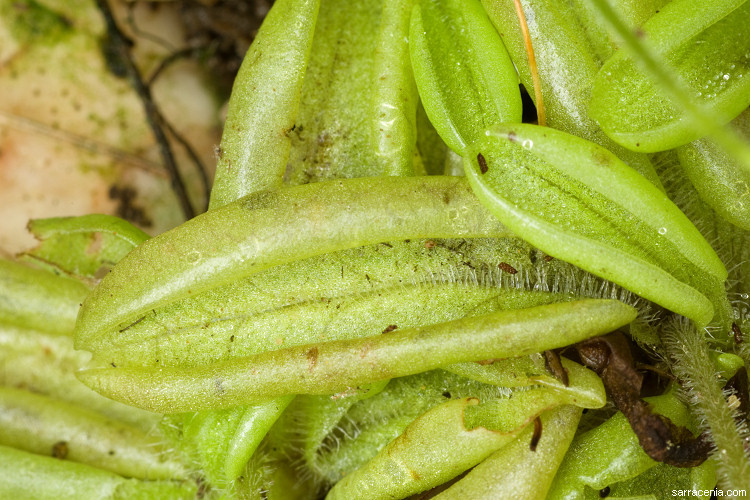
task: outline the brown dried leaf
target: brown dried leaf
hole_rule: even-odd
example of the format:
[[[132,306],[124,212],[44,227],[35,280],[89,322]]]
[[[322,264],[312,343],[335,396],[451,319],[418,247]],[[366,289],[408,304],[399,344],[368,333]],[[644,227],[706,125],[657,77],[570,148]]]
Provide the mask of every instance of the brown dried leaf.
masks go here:
[[[577,349],[583,363],[594,371],[601,377],[607,391],[618,409],[626,416],[644,451],[654,460],[678,467],[695,467],[705,461],[712,446],[705,434],[696,437],[685,427],[675,425],[666,417],[653,413],[649,405],[639,397],[644,377],[636,371],[628,340],[621,333],[614,333],[606,336],[590,339],[578,344]]]

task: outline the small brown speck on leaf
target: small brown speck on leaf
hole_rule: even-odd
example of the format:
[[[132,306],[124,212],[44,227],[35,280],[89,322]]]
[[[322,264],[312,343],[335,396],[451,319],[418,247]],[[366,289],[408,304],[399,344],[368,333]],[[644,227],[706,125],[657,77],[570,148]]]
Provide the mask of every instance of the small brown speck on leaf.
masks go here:
[[[490,365],[492,364],[497,360],[493,359],[489,359],[485,360],[481,360],[476,362],[478,364],[483,366],[486,365]]]
[[[68,443],[65,441],[59,441],[54,443],[52,447],[52,451],[51,453],[52,457],[60,459],[65,459],[67,456],[69,451],[68,447]]]
[[[519,271],[509,264],[505,262],[502,262],[498,264],[498,268],[503,271],[510,274],[515,274]]]
[[[382,334],[384,334],[392,332],[398,328],[398,326],[394,324],[387,326],[382,332]]]
[[[318,360],[319,352],[317,347],[313,347],[306,352],[306,357],[308,361],[308,370],[313,371],[317,364]]]
[[[424,243],[424,247],[427,249],[430,249],[435,247],[436,245],[436,243],[432,240],[428,240]]]
[[[480,152],[477,156],[477,159],[481,174],[485,174],[488,170],[488,166],[485,158]]]

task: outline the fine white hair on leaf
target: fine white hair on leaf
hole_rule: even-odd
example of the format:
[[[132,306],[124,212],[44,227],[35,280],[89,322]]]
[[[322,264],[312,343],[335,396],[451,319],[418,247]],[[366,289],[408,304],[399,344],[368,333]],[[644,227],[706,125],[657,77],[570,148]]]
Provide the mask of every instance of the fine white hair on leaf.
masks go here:
[[[702,427],[708,434],[715,448],[711,456],[716,464],[720,485],[725,488],[736,489],[750,489],[750,456],[745,449],[744,444],[749,437],[746,426],[737,426],[738,411],[728,404],[725,391],[720,387],[718,374],[708,355],[709,349],[704,337],[706,330],[698,330],[689,320],[679,317],[673,317],[664,325],[662,339],[670,360],[673,373],[681,380],[686,395]]]

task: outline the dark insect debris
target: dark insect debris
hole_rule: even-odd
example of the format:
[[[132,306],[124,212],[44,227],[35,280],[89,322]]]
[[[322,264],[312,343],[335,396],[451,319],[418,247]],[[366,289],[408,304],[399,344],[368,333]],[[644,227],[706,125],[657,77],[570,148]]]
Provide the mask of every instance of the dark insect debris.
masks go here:
[[[498,264],[498,268],[503,271],[510,274],[517,274],[518,270],[506,262],[502,262]]]
[[[739,344],[742,343],[743,339],[743,333],[737,323],[733,322],[731,326],[732,331],[735,343]]]
[[[481,174],[485,174],[488,170],[488,168],[486,160],[484,156],[480,153],[477,155],[477,159]]]
[[[532,437],[530,443],[530,451],[535,452],[542,435],[542,423],[541,419],[538,415],[535,419],[533,424],[534,426]]]
[[[69,452],[68,443],[65,441],[58,441],[52,445],[51,455],[53,458],[64,459],[66,458]]]

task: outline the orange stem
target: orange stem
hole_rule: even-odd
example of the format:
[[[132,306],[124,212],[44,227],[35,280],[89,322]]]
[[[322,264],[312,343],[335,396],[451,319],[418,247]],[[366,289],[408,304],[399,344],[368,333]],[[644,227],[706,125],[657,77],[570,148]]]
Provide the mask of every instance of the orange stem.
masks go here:
[[[541,84],[539,76],[534,52],[526,18],[520,0],[514,0],[514,5],[519,21],[524,41],[524,45],[527,53],[534,91],[538,122],[539,126],[546,126],[545,110],[541,90]]]

